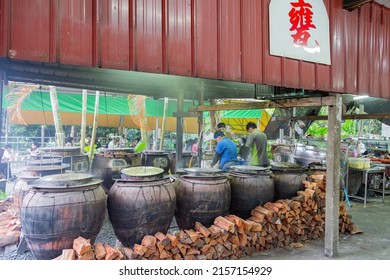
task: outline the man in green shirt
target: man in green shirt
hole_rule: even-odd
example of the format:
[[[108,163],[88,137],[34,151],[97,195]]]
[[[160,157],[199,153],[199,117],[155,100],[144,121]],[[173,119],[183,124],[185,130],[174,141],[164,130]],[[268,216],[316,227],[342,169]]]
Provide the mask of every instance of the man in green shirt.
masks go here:
[[[249,161],[250,165],[259,166],[265,167],[269,165],[269,162],[267,152],[267,138],[266,134],[258,130],[257,131],[257,126],[254,122],[250,122],[246,125],[246,129],[249,134],[245,145],[250,148]]]

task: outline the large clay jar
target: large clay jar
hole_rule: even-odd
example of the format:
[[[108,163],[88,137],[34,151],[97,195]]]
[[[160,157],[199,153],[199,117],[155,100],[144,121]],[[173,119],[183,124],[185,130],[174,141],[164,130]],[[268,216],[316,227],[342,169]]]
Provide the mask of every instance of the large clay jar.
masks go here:
[[[120,179],[115,181],[108,194],[108,202],[107,206],[109,218],[113,228],[116,238],[125,246],[132,247],[137,242],[139,245],[145,235],[152,235],[158,232],[166,233],[168,230],[174,216],[176,204],[176,194],[173,186],[169,178],[159,177],[164,171],[160,168],[127,168],[124,172],[125,179]]]
[[[197,167],[198,165],[197,161],[197,157],[191,152],[182,152],[182,159],[181,166],[182,168],[186,168]],[[177,173],[178,169],[178,165],[176,161],[176,152],[172,152],[170,156],[170,169],[172,174],[173,174]]]
[[[194,228],[196,221],[207,227],[211,226],[216,218],[219,216],[223,216],[228,214],[231,200],[231,188],[226,174],[220,173],[212,173],[211,169],[201,168],[190,168],[192,172],[178,177],[175,182],[175,188],[177,196],[177,206],[175,216],[177,224],[180,229],[190,229]]]
[[[170,164],[170,160],[169,153],[165,151],[161,150],[147,150],[142,152],[142,160],[141,165],[144,166],[152,166],[156,167],[161,168],[163,169],[165,174],[169,174]]]
[[[103,186],[107,194],[116,180],[121,178],[121,170],[125,168],[132,167],[141,166],[141,155],[138,153],[134,153],[134,149],[130,148],[117,148],[115,149],[102,149],[99,153],[95,154],[93,159],[91,168],[91,172],[94,176],[103,180]]]
[[[13,190],[13,205],[15,208],[15,210],[19,212],[24,198],[31,188],[32,184],[37,180],[41,178],[38,176],[31,176],[27,174],[23,174],[22,176],[18,176],[18,178],[15,182],[15,184]]]
[[[55,258],[62,254],[62,249],[69,249],[73,248],[73,240],[80,236],[89,239],[93,244],[102,227],[105,215],[107,197],[101,184],[102,180],[94,179],[90,174],[74,173],[66,173],[46,176],[36,181],[24,198],[21,207],[21,221],[22,233],[27,243],[29,249],[36,259],[46,260]]]
[[[304,186],[303,181],[307,179],[307,168],[301,166],[297,164],[281,162],[271,164],[271,170],[273,174],[273,177],[275,189],[275,200],[282,199],[289,199],[297,195],[298,191],[304,190]]]
[[[230,167],[229,175],[229,179],[231,186],[231,196],[230,213],[245,219],[249,218],[251,215],[251,210],[257,206],[265,204],[267,202],[274,202],[275,192],[274,183],[269,169],[262,167],[243,165],[238,165]]]

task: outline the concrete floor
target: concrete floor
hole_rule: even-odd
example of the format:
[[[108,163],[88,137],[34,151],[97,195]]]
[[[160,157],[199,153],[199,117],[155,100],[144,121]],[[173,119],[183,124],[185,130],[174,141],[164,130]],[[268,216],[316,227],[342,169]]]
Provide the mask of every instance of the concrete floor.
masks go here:
[[[334,259],[347,260],[390,260],[390,196],[386,196],[383,204],[381,197],[369,197],[365,208],[363,208],[363,201],[351,200],[351,207],[346,205],[347,213],[352,216],[352,222],[364,232],[352,235],[340,234],[339,245],[337,256],[331,258],[324,255],[324,240],[310,240],[305,243],[303,247],[299,248],[279,248],[258,253],[252,256],[251,259],[260,260],[330,260]]]

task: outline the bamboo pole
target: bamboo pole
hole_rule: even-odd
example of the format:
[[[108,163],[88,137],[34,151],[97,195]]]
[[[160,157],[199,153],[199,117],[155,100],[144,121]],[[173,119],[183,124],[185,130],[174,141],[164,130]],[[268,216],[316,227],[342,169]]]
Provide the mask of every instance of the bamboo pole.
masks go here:
[[[87,90],[83,90],[82,93],[82,108],[81,113],[82,111],[81,129],[80,144],[80,148],[81,152],[84,152],[85,143],[86,131],[86,123],[87,105]]]
[[[140,122],[141,140],[145,143],[147,148],[145,149],[148,149],[149,145],[147,129],[146,112],[145,96],[137,96],[139,110]]]
[[[58,98],[55,86],[49,86],[50,92],[50,97],[54,122],[55,126],[56,134],[56,142],[57,146],[62,147],[64,146],[64,134],[61,117],[59,109]]]

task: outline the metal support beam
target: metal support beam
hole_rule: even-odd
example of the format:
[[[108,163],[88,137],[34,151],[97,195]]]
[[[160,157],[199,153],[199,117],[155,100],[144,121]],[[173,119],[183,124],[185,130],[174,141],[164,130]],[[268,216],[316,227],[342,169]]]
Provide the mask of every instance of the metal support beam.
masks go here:
[[[340,95],[335,95],[335,106],[329,106],[328,125],[328,140],[327,151],[326,192],[325,219],[325,256],[334,257],[338,254],[339,238],[339,220],[340,186],[340,155],[341,131],[342,99]]]

